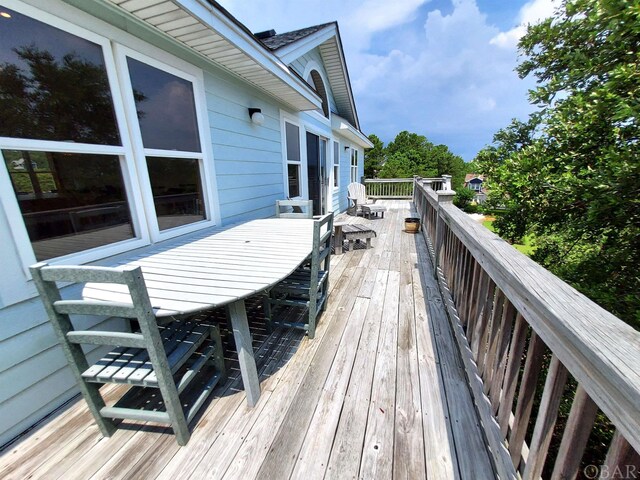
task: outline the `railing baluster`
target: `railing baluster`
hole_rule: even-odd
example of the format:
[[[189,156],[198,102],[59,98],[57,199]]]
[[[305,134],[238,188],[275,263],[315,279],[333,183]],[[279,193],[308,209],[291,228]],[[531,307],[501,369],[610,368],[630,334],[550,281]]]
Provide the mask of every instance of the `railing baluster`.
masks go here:
[[[627,478],[638,478],[640,475],[640,454],[636,452],[620,432],[616,431],[611,442],[605,461],[600,470],[600,479]]]
[[[500,393],[498,405],[492,404],[493,412],[498,414],[498,421],[502,435],[506,439],[508,431],[510,417],[512,413],[516,388],[526,342],[527,328],[527,324],[522,315],[518,313],[515,323],[514,331],[509,350],[506,370],[504,379]]]
[[[518,400],[511,433],[509,437],[509,449],[514,467],[517,469],[520,463],[523,446],[531,412],[533,405],[537,381],[543,362],[543,356],[545,345],[538,335],[532,331],[521,385],[518,394]]]
[[[552,436],[557,417],[559,406],[561,402],[568,374],[567,370],[554,354],[552,356],[548,371],[530,446],[529,455],[522,480],[533,480],[539,478],[542,473]]]
[[[493,372],[494,365],[493,365],[497,347],[499,331],[503,326],[504,321],[503,314],[503,310],[505,299],[503,292],[497,288],[492,308],[490,322],[486,329],[486,340],[482,342],[487,346],[481,348],[481,356],[478,365],[479,372],[485,383],[485,394],[486,392],[486,386],[490,384],[490,376]]]
[[[495,415],[497,411],[500,395],[500,391],[505,374],[508,357],[508,350],[516,311],[514,306],[505,296],[505,300],[502,313],[500,331],[497,339],[495,343],[497,351],[492,356],[489,371],[484,389],[485,393],[490,394],[493,414]]]
[[[481,352],[484,347],[485,333],[487,329],[490,316],[490,312],[495,294],[495,284],[491,278],[483,272],[485,280],[479,292],[475,316],[475,324],[472,342],[472,351],[477,366],[481,361]]]
[[[588,441],[596,416],[598,410],[597,406],[589,396],[581,385],[578,385],[573,401],[568,420],[563,435],[556,459],[552,476],[552,480],[568,480],[573,479],[577,476],[581,462],[582,457]]]

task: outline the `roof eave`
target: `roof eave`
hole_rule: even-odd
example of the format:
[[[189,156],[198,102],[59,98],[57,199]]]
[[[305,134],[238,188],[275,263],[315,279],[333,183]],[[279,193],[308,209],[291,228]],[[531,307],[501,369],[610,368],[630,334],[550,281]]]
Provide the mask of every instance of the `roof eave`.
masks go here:
[[[347,138],[360,146],[366,149],[374,147],[374,144],[368,139],[366,135],[352,125],[345,119],[334,113],[331,114],[331,124],[332,130],[344,137]]]
[[[249,32],[247,28],[214,1],[200,0],[171,0],[171,3],[161,0],[147,2],[144,7],[136,7],[134,3],[111,0],[105,3],[120,11],[126,12],[140,24],[159,32],[196,54],[224,69],[298,111],[313,110],[321,107],[322,100],[311,87]],[[161,7],[166,5],[178,7],[183,20],[189,17],[193,19],[188,27],[173,27],[170,21],[160,24],[153,24],[154,17],[145,18],[144,11],[153,8]],[[221,46],[209,52],[203,45],[211,37],[210,43]],[[238,55],[239,59],[228,59],[234,54]],[[192,25],[193,33],[187,32]]]

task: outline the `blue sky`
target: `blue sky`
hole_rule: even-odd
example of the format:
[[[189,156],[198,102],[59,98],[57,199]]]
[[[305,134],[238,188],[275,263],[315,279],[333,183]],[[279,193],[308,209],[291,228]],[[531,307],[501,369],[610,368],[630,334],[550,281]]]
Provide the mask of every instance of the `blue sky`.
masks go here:
[[[366,134],[375,133],[387,144],[399,131],[407,130],[424,135],[432,142],[446,144],[455,153],[470,161],[481,148],[491,142],[493,134],[499,129],[508,125],[512,118],[525,118],[532,109],[527,100],[527,90],[533,86],[532,80],[518,78],[514,71],[518,60],[516,45],[525,25],[550,15],[557,0],[393,0],[326,0],[320,1],[298,0],[219,0],[221,4],[254,32],[273,28],[279,33],[334,20],[338,21],[362,129]]]

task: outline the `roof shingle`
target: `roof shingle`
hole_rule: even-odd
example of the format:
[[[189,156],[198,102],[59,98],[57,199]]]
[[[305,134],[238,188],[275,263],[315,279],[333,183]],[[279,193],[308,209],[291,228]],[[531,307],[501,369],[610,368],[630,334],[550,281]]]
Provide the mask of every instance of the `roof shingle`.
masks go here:
[[[274,51],[284,47],[301,39],[317,32],[330,25],[336,24],[336,22],[330,22],[328,23],[312,26],[297,30],[273,35],[266,38],[261,38],[260,41],[271,50]]]

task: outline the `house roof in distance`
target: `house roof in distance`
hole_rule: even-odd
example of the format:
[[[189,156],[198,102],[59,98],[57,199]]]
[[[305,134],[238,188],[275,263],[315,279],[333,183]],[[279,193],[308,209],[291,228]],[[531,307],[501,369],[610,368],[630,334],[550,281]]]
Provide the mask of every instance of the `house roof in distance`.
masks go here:
[[[464,182],[467,183],[474,179],[478,179],[482,181],[484,181],[484,177],[485,176],[474,173],[468,173],[470,174],[466,174]]]

